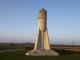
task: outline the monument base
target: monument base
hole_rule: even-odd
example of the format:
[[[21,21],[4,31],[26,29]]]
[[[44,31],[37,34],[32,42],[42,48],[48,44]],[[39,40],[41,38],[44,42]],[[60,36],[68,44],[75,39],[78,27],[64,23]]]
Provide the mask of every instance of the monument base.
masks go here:
[[[59,54],[53,50],[46,50],[42,49],[44,50],[32,50],[26,53],[26,55],[31,56],[59,56]]]

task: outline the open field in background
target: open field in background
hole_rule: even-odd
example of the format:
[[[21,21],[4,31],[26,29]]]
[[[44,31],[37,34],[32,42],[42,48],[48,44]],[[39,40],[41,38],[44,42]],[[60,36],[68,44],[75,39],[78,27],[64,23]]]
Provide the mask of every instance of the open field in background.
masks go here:
[[[34,46],[34,44],[30,43],[0,43],[0,51],[3,50],[18,49],[32,49]],[[80,50],[80,45],[51,45],[53,44],[50,45],[51,49],[57,48],[55,49],[76,49]]]
[[[59,49],[56,48],[55,50],[61,55],[59,56],[45,56],[41,57],[43,56],[38,57],[26,56],[25,53],[30,50],[33,49],[33,45],[31,44],[26,44],[28,45],[24,44],[15,44],[12,43],[8,44],[0,44],[0,51],[4,51],[3,52],[0,52],[0,60],[80,60],[80,51],[64,50],[63,48]],[[51,47],[52,51],[54,49],[52,45]],[[5,51],[6,50],[12,50],[10,51]],[[57,46],[56,45],[56,47],[57,47]],[[1,48],[2,48],[2,49],[1,50]]]

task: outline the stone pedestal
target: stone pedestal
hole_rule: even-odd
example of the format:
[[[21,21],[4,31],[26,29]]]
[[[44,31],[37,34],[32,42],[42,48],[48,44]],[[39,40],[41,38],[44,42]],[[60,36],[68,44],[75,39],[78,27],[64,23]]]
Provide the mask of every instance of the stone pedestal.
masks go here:
[[[26,54],[26,55],[31,56],[58,56],[60,55],[56,52],[52,50],[32,50],[27,53]]]

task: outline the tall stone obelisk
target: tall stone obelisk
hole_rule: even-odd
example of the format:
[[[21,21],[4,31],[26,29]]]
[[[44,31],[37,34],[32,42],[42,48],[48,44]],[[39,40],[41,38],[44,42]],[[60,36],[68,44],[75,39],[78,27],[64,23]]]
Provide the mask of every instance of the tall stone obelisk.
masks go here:
[[[38,18],[38,32],[37,32],[35,44],[34,49],[26,53],[26,55],[37,56],[43,56],[45,55],[52,56],[50,55],[57,56],[59,55],[57,52],[50,50],[49,41],[49,39],[47,27],[47,11],[43,8],[39,11]]]

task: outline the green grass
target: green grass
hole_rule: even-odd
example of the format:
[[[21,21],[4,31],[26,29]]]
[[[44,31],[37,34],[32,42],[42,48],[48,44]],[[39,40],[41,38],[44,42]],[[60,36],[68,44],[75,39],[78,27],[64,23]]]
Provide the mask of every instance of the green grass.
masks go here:
[[[80,54],[75,53],[71,53],[63,54],[59,56],[42,56],[38,57],[34,56],[27,56],[25,55],[26,51],[25,50],[23,51],[18,51],[8,52],[0,53],[0,60],[80,60]],[[65,53],[65,52],[64,51],[64,53]]]
[[[38,57],[34,56],[26,56],[25,53],[29,50],[33,49],[33,46],[31,45],[19,44],[21,45],[15,44],[10,44],[8,45],[0,45],[0,51],[6,50],[19,49],[23,49],[25,50],[21,50],[9,52],[0,52],[0,60],[80,60],[80,52],[68,51],[62,50],[58,50],[54,49],[61,55],[59,56],[38,56],[40,57],[36,56]],[[52,50],[53,50],[53,49],[52,48]]]

